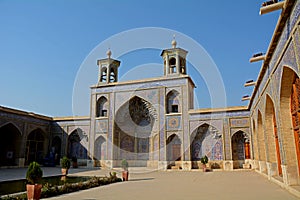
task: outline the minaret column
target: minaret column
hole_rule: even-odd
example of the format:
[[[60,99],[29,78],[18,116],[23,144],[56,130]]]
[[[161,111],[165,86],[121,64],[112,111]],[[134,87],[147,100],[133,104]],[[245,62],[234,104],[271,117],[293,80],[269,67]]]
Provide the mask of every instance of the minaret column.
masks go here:
[[[169,59],[169,55],[166,55],[166,60],[165,73],[167,76],[170,72]]]
[[[107,69],[107,73],[106,78],[107,76],[106,81],[106,83],[110,83],[110,75],[111,71],[110,66],[111,61],[110,63],[110,59],[109,57]]]
[[[176,55],[176,73],[179,74],[180,72],[180,58],[177,52]]]

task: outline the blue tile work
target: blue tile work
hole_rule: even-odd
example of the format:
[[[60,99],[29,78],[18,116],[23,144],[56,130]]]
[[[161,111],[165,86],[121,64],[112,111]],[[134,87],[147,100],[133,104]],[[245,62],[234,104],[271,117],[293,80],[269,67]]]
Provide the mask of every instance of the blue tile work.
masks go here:
[[[244,118],[240,119],[230,119],[230,126],[233,127],[249,127],[250,125],[250,119],[248,118]]]
[[[99,119],[101,120],[96,120],[96,133],[107,133],[108,131],[108,119]]]
[[[159,160],[159,139],[158,135],[155,135],[153,141],[153,159],[155,160]]]
[[[114,123],[113,119],[114,111],[114,101],[115,97],[114,93],[111,93],[110,96],[109,101],[110,99],[109,110],[109,116],[107,138],[107,158],[108,160],[112,160],[113,158],[112,152],[113,146],[113,127]]]
[[[295,25],[297,25],[296,23],[300,15],[300,4],[297,0],[296,4],[293,9],[291,16],[287,21],[275,50],[270,61],[269,68],[265,74],[259,86],[259,91],[261,91],[265,85],[271,71],[275,68],[281,54],[285,51],[284,47],[286,44]],[[295,53],[292,48],[290,44],[287,50],[287,54],[289,55],[284,55],[285,59],[284,61],[280,61],[279,67],[282,67],[283,64],[288,65],[294,68],[298,66],[292,63],[295,63]],[[258,97],[259,93],[256,93],[253,103],[257,102]],[[281,77],[276,80],[280,80]]]
[[[279,57],[284,49],[283,48],[288,38],[287,37],[288,33],[287,28],[287,26],[285,26],[279,41],[274,52],[270,62],[270,65],[273,69],[275,66],[276,62],[278,62]]]
[[[286,51],[284,55],[282,60],[281,61],[279,66],[283,67],[284,66],[288,66],[292,68],[296,71],[298,71],[298,69],[295,53],[293,45],[293,42],[290,42]]]
[[[160,120],[160,128],[159,133],[160,137],[159,138],[160,154],[159,156],[161,161],[165,161],[166,159],[166,149],[165,132],[165,122],[164,109],[160,109],[160,116],[159,114]],[[160,103],[159,103],[161,108],[164,108],[165,106],[165,92],[163,88],[161,88],[160,91]]]
[[[204,124],[207,124],[211,126],[216,128],[219,131],[217,132],[223,133],[223,120],[216,119],[206,120],[198,119],[200,120],[189,121],[190,127],[189,125],[190,130],[189,128],[189,133],[192,134],[196,129]]]
[[[278,60],[280,55],[284,50],[284,48],[283,48],[287,41],[289,37],[291,32],[296,24],[295,24],[297,21],[300,15],[300,1],[297,1],[292,12],[291,17],[292,18],[288,19],[281,36],[278,44],[272,57],[270,64],[271,68],[274,68],[276,63]]]
[[[9,118],[11,119],[6,119],[0,118],[0,127],[4,126],[10,123],[14,125],[14,127],[15,125],[17,129],[19,129],[21,135],[23,135],[23,131],[25,126],[25,122],[24,122],[17,120],[13,119]]]
[[[246,133],[247,136],[250,136],[250,128],[231,128],[230,131],[230,137],[231,137],[236,133],[239,131],[241,131],[245,133]]]
[[[146,89],[154,89],[160,87],[174,87],[187,84],[188,78],[184,77],[180,79],[168,79],[160,80],[149,82],[136,83],[122,84],[117,85],[110,87],[103,87],[97,88],[92,91],[95,93],[100,93],[119,92],[125,92],[141,90]]]
[[[171,130],[180,130],[182,129],[181,124],[182,124],[181,117],[182,116],[167,116],[166,119],[166,126],[168,131]]]
[[[140,90],[124,92],[118,92],[114,94],[116,94],[115,103],[115,111],[117,112],[119,108],[135,96],[136,96],[143,99],[147,101],[153,105],[157,105],[158,103],[158,89],[152,89],[146,90]]]
[[[291,16],[290,28],[292,29],[295,25],[300,15],[300,1],[298,0],[297,0],[293,10]]]
[[[206,131],[201,130],[202,127],[199,128],[198,133],[194,133],[193,136],[195,137],[191,138],[191,142],[192,140],[191,147],[191,154],[192,160],[200,160],[200,158],[206,155],[211,161],[214,160],[222,160],[223,158],[223,148],[222,137],[219,137],[220,133],[214,127],[210,126],[209,127]]]
[[[296,51],[295,53],[297,57],[298,63],[299,66],[300,64],[300,26],[298,26],[298,28],[295,34],[293,39],[295,47],[295,51]]]
[[[19,115],[5,112],[0,111],[0,119],[4,119],[5,118],[11,120],[17,120],[25,122],[36,123],[42,125],[48,125],[51,123],[47,120],[44,120],[38,119],[34,117],[28,116]]]
[[[278,98],[280,98],[281,82],[281,80],[283,68],[277,68],[273,76],[275,90],[277,90],[276,93],[278,94],[277,97]],[[278,102],[280,101],[275,101]],[[279,106],[278,104],[277,107]]]
[[[200,118],[204,120],[205,119],[217,119],[217,118],[221,119],[227,117],[243,117],[243,116],[247,117],[251,114],[250,113],[249,111],[239,111],[235,112],[230,112],[214,113],[210,113],[206,114],[202,113],[194,113],[189,115],[189,119],[192,120],[200,119]]]
[[[225,153],[224,151],[225,156],[225,160],[230,160],[232,159],[231,148],[231,140],[229,130],[230,130],[229,127],[229,119],[227,118],[225,119],[224,120],[224,144],[225,142],[224,146],[225,150],[224,148]]]

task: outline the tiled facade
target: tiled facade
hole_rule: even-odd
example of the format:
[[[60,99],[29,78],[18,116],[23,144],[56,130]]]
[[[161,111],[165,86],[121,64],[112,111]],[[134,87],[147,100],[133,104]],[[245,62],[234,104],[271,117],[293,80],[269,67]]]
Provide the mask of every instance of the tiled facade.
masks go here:
[[[91,106],[90,117],[70,117],[52,118],[22,111],[0,107],[0,133],[12,133],[0,142],[1,166],[13,165],[24,166],[34,159],[43,162],[43,158],[55,155],[56,163],[62,155],[77,158],[80,165],[97,166],[111,168],[120,166],[120,161],[125,158],[129,161],[129,166],[141,166],[164,170],[171,168],[186,170],[197,169],[201,168],[200,158],[206,154],[209,158],[210,165],[213,169],[230,170],[241,168],[251,168],[264,175],[273,181],[289,189],[291,185],[299,185],[300,169],[300,144],[297,123],[298,118],[293,120],[299,111],[293,112],[296,97],[293,92],[298,91],[296,81],[300,74],[300,29],[299,25],[300,1],[287,0],[278,23],[256,84],[248,107],[232,107],[216,109],[193,109],[194,82],[186,73],[186,58],[187,51],[176,47],[176,41],[172,41],[173,48],[164,50],[161,55],[164,66],[164,76],[151,79],[123,82],[117,82],[118,67],[122,63],[111,58],[111,52],[108,53],[108,58],[99,60],[99,82],[91,87]]]
[[[300,56],[299,25],[300,1],[287,1],[286,4],[290,6],[282,11],[272,42],[269,48],[275,46],[275,52],[268,51],[267,58],[264,62],[262,68],[265,69],[264,73],[260,73],[261,80],[259,79],[256,86],[254,94],[250,103],[250,120],[253,137],[252,141],[254,145],[254,157],[253,165],[256,170],[275,182],[279,183],[285,187],[299,184],[300,177],[299,162],[297,140],[298,136],[293,132],[295,120],[292,116],[291,112],[292,102],[292,92],[295,87],[294,81],[299,77]],[[275,42],[275,35],[280,36]]]

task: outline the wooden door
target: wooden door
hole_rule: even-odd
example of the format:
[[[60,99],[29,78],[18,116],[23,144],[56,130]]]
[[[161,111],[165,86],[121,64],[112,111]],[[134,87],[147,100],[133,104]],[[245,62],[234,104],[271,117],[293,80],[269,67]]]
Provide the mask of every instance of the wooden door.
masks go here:
[[[173,144],[172,147],[172,160],[175,161],[181,160],[181,145],[179,144]]]
[[[245,147],[245,159],[250,159],[250,143],[249,142],[245,142],[244,147],[245,145],[244,149]]]
[[[277,162],[278,173],[281,177],[282,174],[281,159],[280,151],[279,142],[277,130],[277,126],[274,110],[273,111],[273,124],[274,128],[273,126],[275,141],[275,146],[276,150]]]
[[[294,82],[293,84],[291,98],[291,110],[293,126],[295,142],[296,150],[298,165],[298,170],[300,174],[300,143],[299,145],[300,139],[299,131],[300,119],[300,115],[299,102],[300,96],[299,98],[300,92],[300,81],[298,77],[297,77]]]

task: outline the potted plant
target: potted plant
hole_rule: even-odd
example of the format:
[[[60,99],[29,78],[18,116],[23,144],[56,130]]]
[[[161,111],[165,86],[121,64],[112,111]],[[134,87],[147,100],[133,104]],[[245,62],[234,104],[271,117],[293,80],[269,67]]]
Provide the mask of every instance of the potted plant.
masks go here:
[[[78,168],[77,157],[72,157],[72,164],[73,168]]]
[[[203,168],[203,172],[206,172],[206,165],[208,162],[208,158],[205,154],[205,156],[201,157],[200,161],[201,161]]]
[[[68,173],[69,167],[70,169],[71,164],[70,160],[65,156],[64,156],[61,161],[61,165],[62,169],[61,169],[63,177],[64,175],[65,177]]]
[[[122,174],[123,181],[128,181],[129,172],[128,169],[128,163],[126,159],[123,159],[121,163],[122,169],[123,169]]]
[[[27,186],[26,184],[27,194],[27,198],[30,200],[36,200],[40,199],[42,184],[37,184],[40,182],[43,175],[43,172],[40,166],[37,162],[31,162],[29,166],[26,174],[26,178],[28,182]]]

